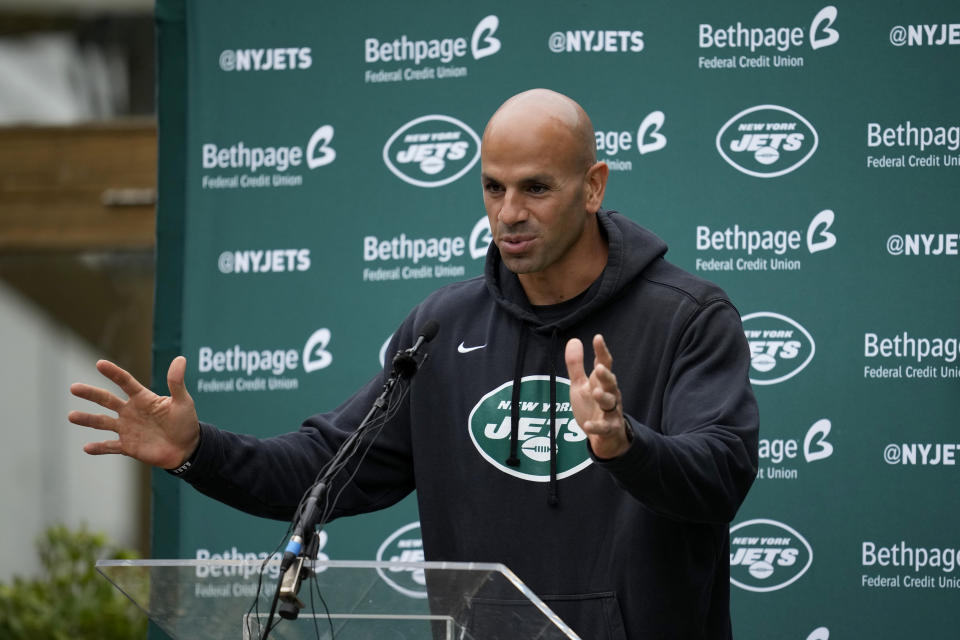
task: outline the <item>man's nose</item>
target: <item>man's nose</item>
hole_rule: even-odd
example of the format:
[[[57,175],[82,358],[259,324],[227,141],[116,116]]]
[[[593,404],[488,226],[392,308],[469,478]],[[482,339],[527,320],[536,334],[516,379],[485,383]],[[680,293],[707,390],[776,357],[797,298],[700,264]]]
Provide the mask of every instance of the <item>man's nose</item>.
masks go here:
[[[500,211],[498,215],[499,222],[509,226],[524,221],[528,215],[522,194],[515,190],[508,189],[504,194]]]

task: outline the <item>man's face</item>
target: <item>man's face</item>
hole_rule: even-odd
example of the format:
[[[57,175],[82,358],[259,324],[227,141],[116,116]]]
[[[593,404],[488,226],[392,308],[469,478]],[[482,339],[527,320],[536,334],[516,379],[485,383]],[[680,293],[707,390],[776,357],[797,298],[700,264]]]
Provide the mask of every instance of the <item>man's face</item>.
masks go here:
[[[575,268],[576,250],[587,220],[585,176],[588,168],[578,156],[570,150],[571,143],[564,131],[551,131],[549,125],[508,132],[500,131],[485,138],[482,148],[482,181],[484,202],[494,241],[506,266],[516,274],[540,273],[547,275],[554,272],[561,276],[567,268]]]

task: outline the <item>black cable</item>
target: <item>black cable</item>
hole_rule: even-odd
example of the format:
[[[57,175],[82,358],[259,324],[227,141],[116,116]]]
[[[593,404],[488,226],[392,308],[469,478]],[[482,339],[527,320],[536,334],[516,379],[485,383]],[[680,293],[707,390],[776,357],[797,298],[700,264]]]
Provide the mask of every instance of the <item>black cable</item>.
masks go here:
[[[273,627],[273,623],[279,599],[279,596],[282,584],[282,576],[277,582],[276,589],[272,600],[270,612],[267,619],[266,625],[263,630],[260,640],[266,640],[267,637],[270,631]]]
[[[346,482],[340,485],[340,490],[331,502],[328,491],[324,504],[324,508],[318,521],[319,527],[328,522],[334,508],[343,492],[355,476],[359,467],[377,436],[390,419],[396,414],[398,405],[406,395],[406,391],[402,392],[400,398],[394,398],[398,390],[394,386],[393,393],[386,400],[386,412],[366,425],[363,433],[356,438],[351,444],[350,455],[343,458],[335,467],[331,466],[323,478],[332,486],[334,478],[350,464],[361,447],[366,443],[366,449],[354,466],[354,470]]]
[[[312,580],[313,583],[310,589],[310,601],[311,611],[316,611],[315,603],[313,599],[315,591],[324,607],[325,614],[330,630],[330,636],[331,640],[335,639],[335,631],[329,609],[322,595],[316,571],[313,571]],[[319,624],[315,613],[313,619],[314,621],[315,633],[318,640],[320,639]]]
[[[389,421],[396,413],[409,392],[409,386],[400,391],[400,398],[389,398],[396,401],[388,406],[388,412],[375,423],[371,423],[370,427],[363,437],[357,439],[356,449],[359,449],[365,436],[370,435],[366,438],[365,447],[356,463],[352,472],[340,486],[339,490],[332,500],[328,496],[321,517],[318,522],[318,526],[322,526],[328,522],[341,496],[354,479],[377,438],[379,434]],[[333,476],[344,470],[353,457],[351,454],[351,459],[347,459],[328,479],[328,484],[333,485]]]
[[[271,559],[278,556],[284,540],[288,538],[292,527],[292,523],[288,525],[286,534],[279,544],[275,547],[273,551],[264,558],[260,566],[257,587],[254,599],[247,611],[247,632],[249,636],[253,630],[250,628],[251,613],[257,622],[257,632],[260,633],[260,614],[259,603],[263,585],[263,578]]]
[[[410,362],[405,362],[403,369],[395,358],[394,371],[384,384],[383,390],[358,428],[350,433],[331,459],[319,470],[314,482],[298,503],[295,513],[296,527],[288,526],[287,533],[296,536],[302,519],[312,514],[302,512],[310,505],[315,489],[322,481],[328,490],[316,492],[323,493],[323,507],[315,522],[303,522],[303,537],[315,534],[316,527],[326,524],[347,487],[351,484],[363,462],[369,453],[376,438],[385,425],[395,416],[410,390],[409,380],[426,358],[426,353],[418,365],[408,349],[407,355]],[[353,470],[334,497],[330,499],[329,488],[334,478],[347,468],[348,464],[361,449],[364,438],[371,433]],[[277,585],[261,640],[265,640],[271,629],[276,627],[273,623],[283,581],[285,559],[281,564]],[[256,608],[259,622],[259,598],[262,582],[262,571],[256,598],[251,609]],[[327,618],[333,635],[332,620],[317,583],[318,593],[326,611]],[[436,332],[435,327],[431,327],[429,341]],[[313,608],[311,590],[311,610]],[[313,576],[316,581],[315,570]]]

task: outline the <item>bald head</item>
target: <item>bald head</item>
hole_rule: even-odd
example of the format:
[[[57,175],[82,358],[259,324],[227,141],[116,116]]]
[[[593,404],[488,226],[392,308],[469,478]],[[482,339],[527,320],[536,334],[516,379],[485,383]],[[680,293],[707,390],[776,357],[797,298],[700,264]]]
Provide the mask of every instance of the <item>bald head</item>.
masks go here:
[[[510,98],[491,117],[484,132],[481,148],[481,178],[488,221],[503,264],[517,276],[530,302],[536,305],[553,304],[570,298],[586,289],[602,271],[607,259],[607,246],[596,215],[601,205],[609,170],[605,163],[596,161],[596,147],[592,125],[586,113],[576,102],[560,93],[536,88]]]
[[[585,170],[596,162],[596,142],[592,124],[587,114],[579,104],[565,95],[546,89],[532,89],[513,96],[503,103],[490,119],[483,134],[483,145],[504,139],[520,142],[526,136],[548,136],[558,143],[557,147],[569,160]]]

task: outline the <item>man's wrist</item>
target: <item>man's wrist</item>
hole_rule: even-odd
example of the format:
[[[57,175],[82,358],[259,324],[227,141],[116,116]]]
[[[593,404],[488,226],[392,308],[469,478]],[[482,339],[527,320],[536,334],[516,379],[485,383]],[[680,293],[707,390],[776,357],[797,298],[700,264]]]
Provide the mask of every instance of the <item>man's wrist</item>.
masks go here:
[[[197,441],[192,451],[185,461],[181,463],[178,467],[165,470],[172,475],[178,476],[182,475],[188,471],[193,466],[200,448],[202,437],[202,430],[198,424]]]
[[[589,439],[587,442],[588,449],[591,456],[602,462],[607,462],[615,459],[627,453],[632,445],[635,435],[628,419],[624,416],[623,420],[625,440],[625,445],[617,447],[617,451],[608,456],[600,455],[594,448]]]

